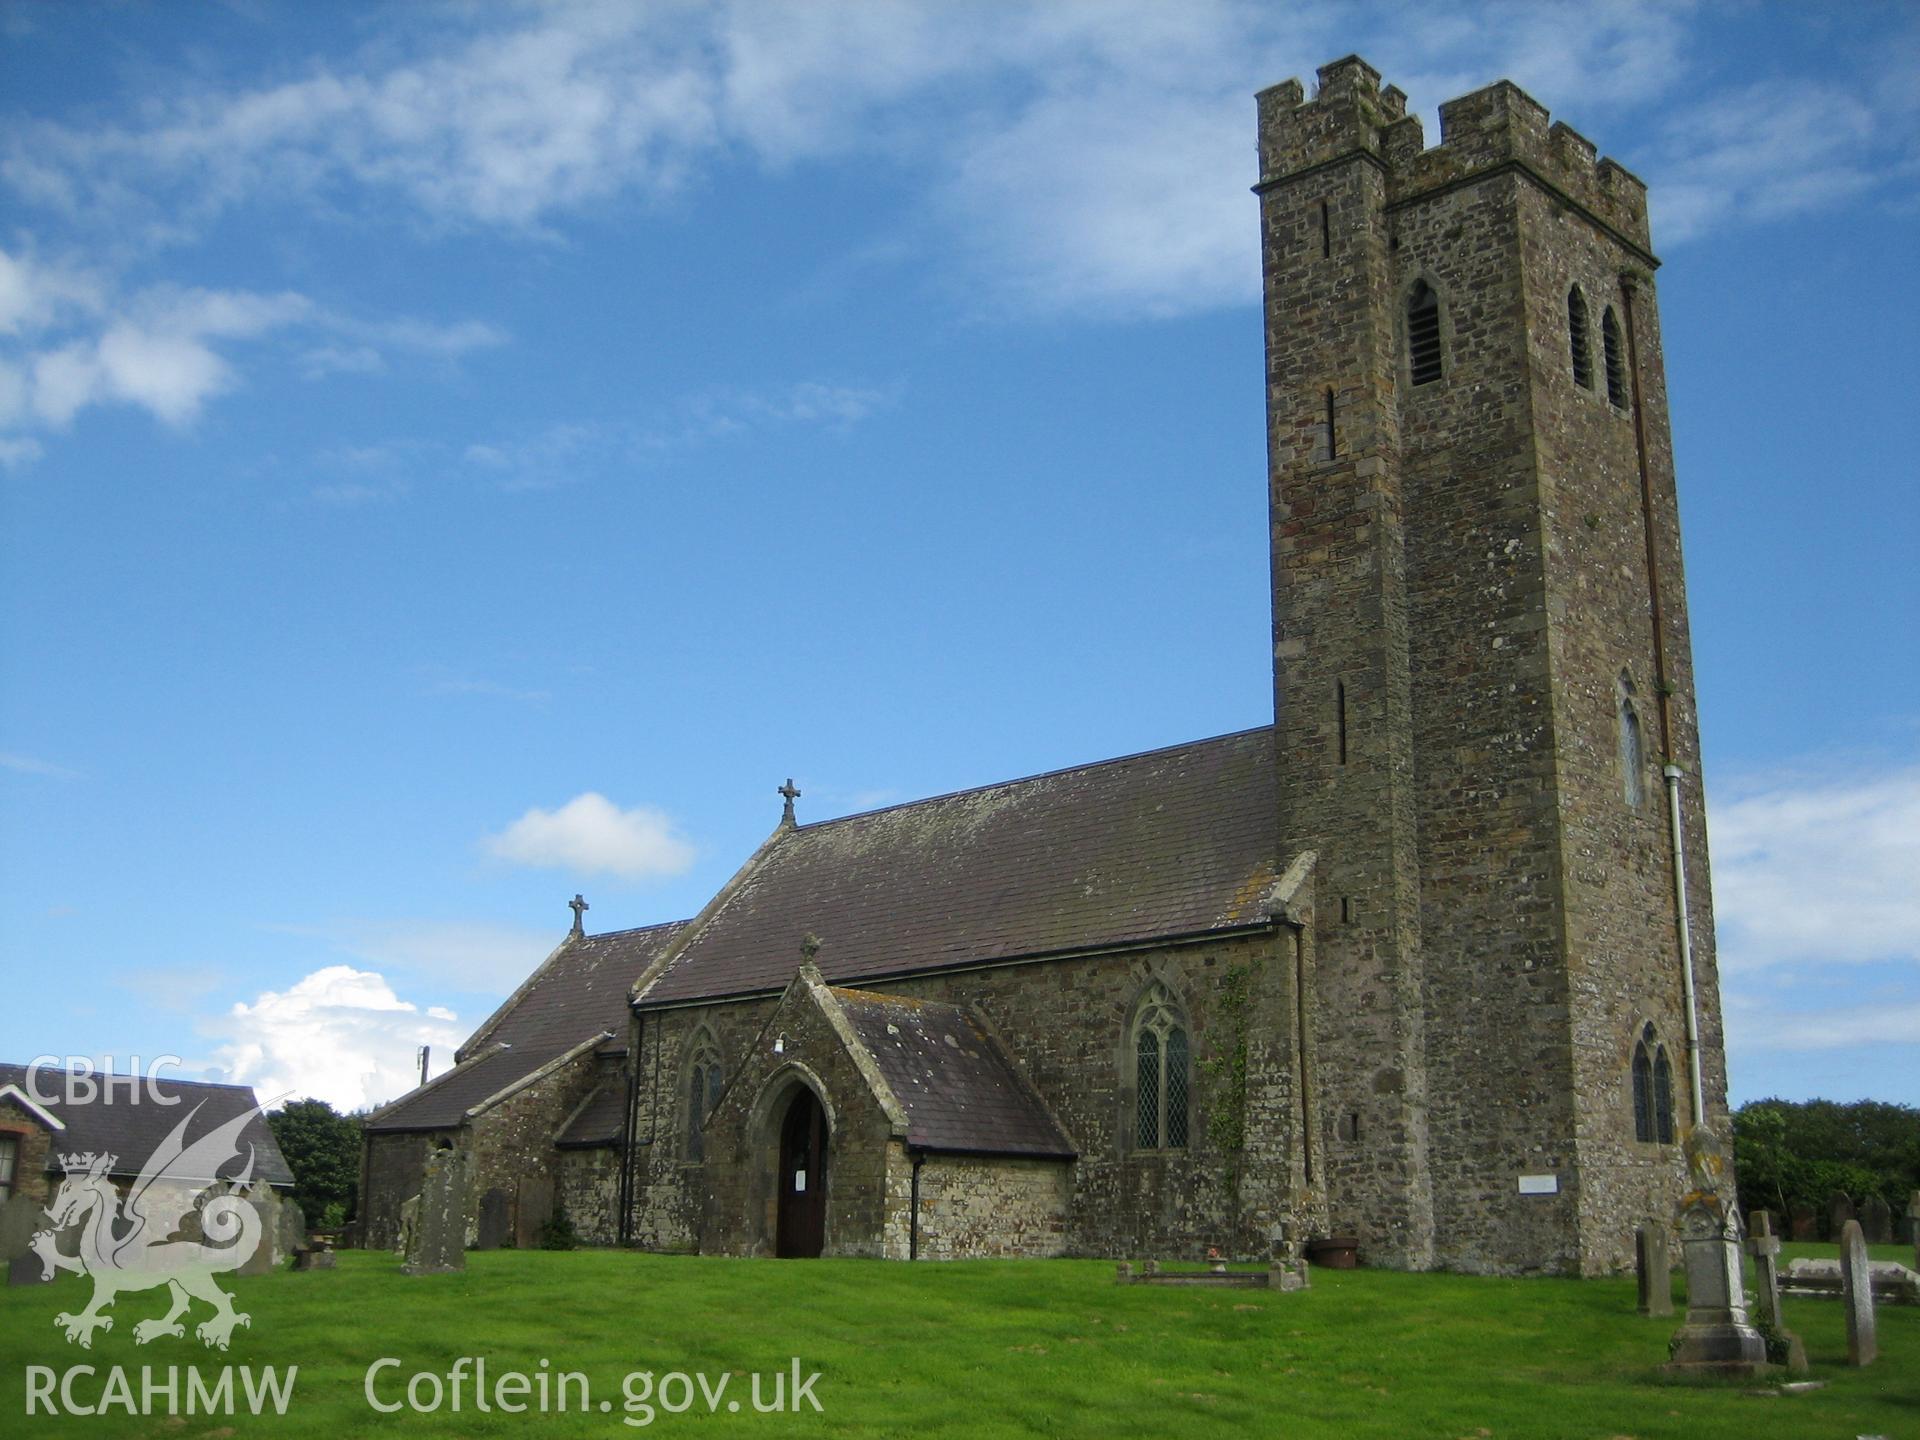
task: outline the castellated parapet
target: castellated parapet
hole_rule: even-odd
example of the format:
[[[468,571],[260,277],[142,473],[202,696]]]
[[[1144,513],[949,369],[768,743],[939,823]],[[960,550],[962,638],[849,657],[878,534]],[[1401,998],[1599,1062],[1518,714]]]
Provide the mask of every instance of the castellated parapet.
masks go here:
[[[1317,93],[1309,100],[1298,78],[1259,93],[1261,191],[1360,152],[1379,164],[1386,175],[1388,206],[1404,204],[1499,167],[1512,166],[1588,214],[1652,264],[1644,182],[1613,159],[1600,157],[1596,146],[1509,81],[1501,81],[1440,105],[1441,144],[1426,149],[1421,118],[1407,113],[1407,97],[1358,56],[1350,56],[1319,68]]]

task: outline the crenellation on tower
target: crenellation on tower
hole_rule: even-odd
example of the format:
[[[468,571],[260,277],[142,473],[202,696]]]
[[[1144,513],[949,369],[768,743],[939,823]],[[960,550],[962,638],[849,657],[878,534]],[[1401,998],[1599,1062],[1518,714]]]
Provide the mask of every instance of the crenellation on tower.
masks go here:
[[[1653,286],[1622,284],[1653,269],[1642,183],[1514,84],[1503,81],[1445,103],[1438,146],[1373,67],[1352,56],[1322,68],[1313,98],[1294,80],[1259,96],[1272,485],[1276,725],[1284,844],[1316,849],[1322,913],[1345,918],[1319,936],[1320,1012],[1344,1017],[1321,1037],[1324,1154],[1335,1227],[1355,1231],[1373,1263],[1486,1270],[1605,1270],[1622,1262],[1634,1212],[1656,1213],[1679,1163],[1676,1149],[1635,1140],[1625,1066],[1649,1022],[1663,1038],[1684,1028],[1663,809],[1623,800],[1618,722],[1622,676],[1646,703],[1664,635],[1678,753],[1698,764]],[[1711,917],[1698,791],[1680,796],[1702,993],[1712,994]],[[1711,1110],[1724,1106],[1718,1019],[1710,1000],[1700,1023]],[[1657,766],[1637,789],[1659,794]]]

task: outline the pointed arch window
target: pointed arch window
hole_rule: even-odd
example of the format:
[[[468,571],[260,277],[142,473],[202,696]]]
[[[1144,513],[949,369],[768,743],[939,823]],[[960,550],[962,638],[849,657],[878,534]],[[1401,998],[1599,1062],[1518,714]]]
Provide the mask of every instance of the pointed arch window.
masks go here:
[[[1645,1143],[1672,1144],[1674,1140],[1672,1077],[1670,1060],[1653,1024],[1647,1022],[1637,1043],[1632,1062],[1632,1089],[1636,1140]]]
[[[1623,672],[1617,686],[1617,720],[1619,759],[1623,799],[1630,807],[1639,808],[1643,802],[1645,763],[1644,738],[1635,700],[1635,691],[1631,679]]]
[[[1587,305],[1580,287],[1576,285],[1570,288],[1567,298],[1568,328],[1572,373],[1575,384],[1584,389],[1592,389],[1593,382]]]
[[[1443,369],[1439,298],[1423,278],[1416,282],[1408,298],[1406,319],[1408,344],[1410,381],[1414,387],[1429,384],[1442,379]]]
[[[1137,1010],[1132,1037],[1135,1102],[1134,1144],[1141,1149],[1184,1149],[1188,1144],[1190,1071],[1189,1040],[1185,1019],[1165,986],[1156,983],[1148,992]]]
[[[717,1048],[710,1036],[703,1034],[695,1044],[684,1090],[687,1106],[686,1137],[686,1155],[688,1160],[698,1162],[705,1160],[705,1137],[708,1120],[724,1088],[723,1067]]]
[[[1627,394],[1620,328],[1613,308],[1609,305],[1603,312],[1602,331],[1604,374],[1609,403],[1616,408],[1625,409],[1627,405]]]

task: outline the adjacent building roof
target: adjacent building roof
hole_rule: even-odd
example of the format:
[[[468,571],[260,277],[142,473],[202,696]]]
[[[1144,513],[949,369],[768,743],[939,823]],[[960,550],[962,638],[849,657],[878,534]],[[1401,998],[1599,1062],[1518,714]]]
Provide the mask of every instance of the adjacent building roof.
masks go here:
[[[908,1145],[931,1151],[1070,1159],[1076,1155],[1073,1145],[977,1014],[955,1005],[830,986],[828,992],[839,1006],[909,1118]]]
[[[623,1048],[627,1031],[627,996],[684,921],[598,935],[569,937],[530,978],[461,1048],[461,1064],[375,1113],[364,1123],[372,1131],[458,1128],[471,1109],[527,1081],[548,1064],[595,1037],[610,1035],[602,1049]]]
[[[17,1090],[16,1104],[50,1122],[49,1169],[59,1166],[61,1154],[106,1153],[116,1156],[112,1175],[135,1177],[183,1120],[191,1117],[183,1142],[187,1145],[259,1104],[252,1087],[177,1080],[169,1077],[135,1080],[118,1076],[110,1089],[93,1091],[95,1098],[70,1100],[64,1072],[42,1067],[30,1088],[26,1065],[0,1063],[0,1093]],[[295,1180],[263,1116],[256,1114],[240,1132],[241,1150],[234,1160],[218,1167],[221,1175],[175,1174],[173,1178],[202,1181],[236,1178],[246,1164],[251,1146],[253,1178],[278,1186],[291,1186]],[[72,1093],[86,1095],[86,1087],[76,1083]]]
[[[777,835],[639,997],[644,1006],[781,990],[792,975],[805,936],[819,937],[818,965],[830,982],[872,979],[951,965],[1040,955],[1214,931],[1261,921],[1260,901],[1278,873],[1276,762],[1271,726],[795,828]]]
[[[619,1144],[626,1113],[626,1088],[619,1080],[610,1078],[598,1087],[562,1128],[555,1141],[560,1148],[589,1148]]]

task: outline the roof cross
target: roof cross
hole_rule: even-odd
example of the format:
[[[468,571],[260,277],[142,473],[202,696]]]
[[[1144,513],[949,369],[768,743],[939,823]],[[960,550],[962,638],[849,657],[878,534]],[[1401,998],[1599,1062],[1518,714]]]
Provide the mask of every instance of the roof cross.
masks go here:
[[[792,826],[796,824],[796,819],[794,802],[802,793],[795,786],[793,780],[790,776],[776,792],[784,797],[784,807],[782,821],[784,825]]]
[[[574,917],[571,934],[578,937],[584,935],[583,920],[583,915],[590,907],[581,894],[577,893],[568,907],[574,911]]]

